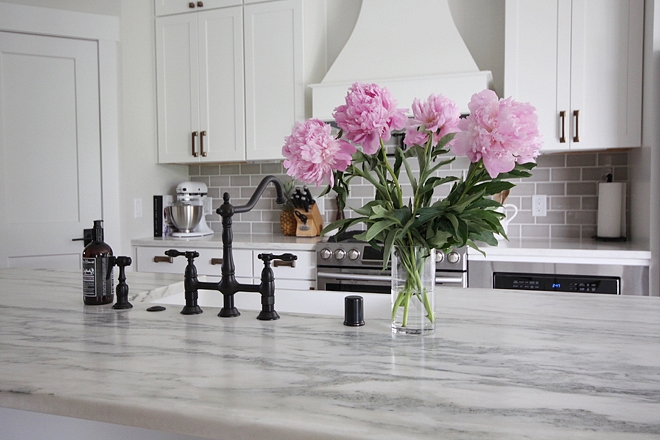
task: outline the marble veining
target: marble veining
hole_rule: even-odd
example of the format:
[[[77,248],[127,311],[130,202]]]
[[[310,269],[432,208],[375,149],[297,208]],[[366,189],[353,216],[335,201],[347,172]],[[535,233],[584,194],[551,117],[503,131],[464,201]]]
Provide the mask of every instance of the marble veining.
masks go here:
[[[257,312],[246,310],[239,318],[218,319],[216,309],[207,308],[202,315],[184,316],[173,306],[160,313],[145,312],[150,302],[180,288],[165,288],[180,281],[178,276],[128,273],[134,309],[123,311],[82,305],[79,274],[0,269],[0,406],[109,422],[217,439],[252,438],[287,439],[560,439],[660,439],[660,298],[557,293],[535,293],[445,288],[436,297],[439,324],[433,337],[392,337],[387,319],[370,319],[364,327],[345,327],[337,316],[281,314],[282,319],[270,323],[255,320]]]

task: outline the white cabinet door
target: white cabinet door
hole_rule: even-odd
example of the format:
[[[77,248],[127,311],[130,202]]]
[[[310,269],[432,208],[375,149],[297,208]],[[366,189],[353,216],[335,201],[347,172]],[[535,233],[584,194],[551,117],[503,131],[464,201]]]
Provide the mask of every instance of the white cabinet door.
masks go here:
[[[193,12],[198,12],[218,8],[240,5],[242,4],[241,0],[189,0],[155,0],[155,12],[156,16]]]
[[[245,159],[243,78],[242,7],[233,7],[213,10],[200,13],[175,15],[156,19],[159,156],[159,163],[183,163],[237,161]]]
[[[158,107],[158,153],[160,163],[181,163],[198,161],[199,112],[198,29],[196,13],[157,18],[156,23],[157,81]]]
[[[559,128],[558,117],[562,98],[565,102],[563,109],[568,109],[570,89],[570,64],[561,69],[558,68],[558,53],[570,54],[570,22],[565,19],[571,16],[560,13],[561,7],[567,4],[570,12],[570,0],[559,1],[555,0],[507,0],[506,6],[505,49],[505,97],[512,97],[519,101],[528,102],[536,107],[539,118],[539,129],[543,139],[545,149],[559,149]],[[564,58],[564,64],[569,58]]]
[[[71,240],[82,236],[83,229],[92,227],[94,219],[102,219],[98,45],[94,41],[0,32],[0,207],[0,267],[29,267],[80,270],[82,244]]]
[[[266,3],[244,5],[245,41],[245,91],[247,160],[273,160],[282,159],[281,149],[284,143],[284,137],[290,135],[295,121],[304,119],[303,49],[302,2],[298,0],[285,0]]]
[[[584,149],[630,147],[639,147],[641,142],[642,74],[643,52],[643,18],[644,0],[573,0],[572,17],[573,26],[571,51],[572,55],[571,70],[571,134],[573,138],[572,149]],[[579,118],[573,114],[579,110]]]
[[[643,29],[643,0],[506,0],[505,96],[534,105],[537,109],[544,151],[558,151],[639,146],[641,141],[642,45]]]
[[[244,79],[243,60],[243,19],[241,6],[224,9],[219,9],[198,14],[200,35],[199,63],[200,85],[200,151],[201,161],[245,161]]]

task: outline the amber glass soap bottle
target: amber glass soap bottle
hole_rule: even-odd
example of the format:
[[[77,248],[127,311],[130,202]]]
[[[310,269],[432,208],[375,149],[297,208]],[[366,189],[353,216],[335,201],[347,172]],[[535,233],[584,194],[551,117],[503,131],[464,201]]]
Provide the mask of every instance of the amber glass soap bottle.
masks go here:
[[[100,305],[114,302],[114,276],[113,269],[114,265],[112,259],[113,252],[110,246],[104,242],[103,229],[103,220],[95,220],[92,236],[92,242],[85,247],[82,254],[83,260],[83,302],[87,305]]]

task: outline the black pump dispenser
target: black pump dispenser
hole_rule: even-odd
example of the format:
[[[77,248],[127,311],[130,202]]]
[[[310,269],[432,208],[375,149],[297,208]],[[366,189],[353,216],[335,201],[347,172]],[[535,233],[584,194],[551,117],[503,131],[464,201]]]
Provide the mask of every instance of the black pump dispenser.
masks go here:
[[[114,262],[112,258],[113,253],[111,247],[104,242],[103,229],[103,220],[95,220],[92,232],[92,242],[85,247],[82,254],[83,260],[83,302],[87,305],[100,305],[114,302],[114,275],[113,270]]]

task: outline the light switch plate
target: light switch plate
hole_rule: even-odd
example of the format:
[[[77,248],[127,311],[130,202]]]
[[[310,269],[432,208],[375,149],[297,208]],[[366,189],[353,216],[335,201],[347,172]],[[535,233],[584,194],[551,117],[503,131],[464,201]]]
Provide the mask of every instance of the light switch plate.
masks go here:
[[[532,195],[532,216],[537,217],[542,217],[547,215],[547,200],[546,195]]]
[[[134,218],[138,219],[143,217],[142,200],[141,198],[135,198],[134,201]]]

